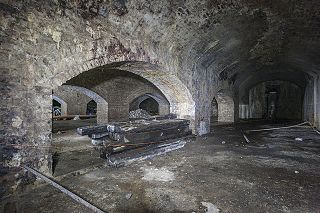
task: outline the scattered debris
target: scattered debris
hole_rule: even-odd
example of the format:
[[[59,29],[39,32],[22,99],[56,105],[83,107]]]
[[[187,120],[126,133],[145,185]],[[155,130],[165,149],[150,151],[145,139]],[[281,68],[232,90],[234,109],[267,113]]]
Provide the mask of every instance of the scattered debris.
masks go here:
[[[298,138],[298,137],[294,139],[297,141],[303,141],[303,139],[302,138]]]
[[[83,135],[87,135],[93,139],[106,141],[108,139],[114,142],[125,144],[132,143],[141,143],[153,141],[163,141],[168,139],[177,138],[191,134],[191,130],[189,128],[189,121],[182,119],[167,119],[165,120],[154,120],[150,121],[138,120],[130,122],[117,122],[95,126],[81,127],[77,129],[78,134]]]
[[[250,141],[244,133],[242,133],[244,138],[246,142],[246,143],[250,143]]]
[[[220,209],[218,208],[213,204],[209,202],[201,202],[202,205],[207,208],[206,211],[208,213],[219,213],[220,211]]]
[[[146,111],[142,109],[136,109],[138,110],[130,111],[129,114],[129,118],[131,119],[138,118],[142,118],[147,119],[151,118],[151,115]]]
[[[101,140],[92,139],[91,141],[92,145],[97,146],[103,145],[103,141]]]
[[[88,135],[91,139],[92,144],[101,152],[101,157],[107,158],[109,165],[116,167],[126,165],[138,160],[142,160],[166,153],[170,151],[178,149],[184,146],[185,141],[177,141],[177,139],[193,134],[189,128],[190,121],[183,119],[161,119],[159,120],[137,120],[126,122],[116,122],[94,126],[80,127],[77,130],[78,134],[83,135]]]
[[[59,134],[58,135],[66,133],[66,131],[59,131],[55,134]]]

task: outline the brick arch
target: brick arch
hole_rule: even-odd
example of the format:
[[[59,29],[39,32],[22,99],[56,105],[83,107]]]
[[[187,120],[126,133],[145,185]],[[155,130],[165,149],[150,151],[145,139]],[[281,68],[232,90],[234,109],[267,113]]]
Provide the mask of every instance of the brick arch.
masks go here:
[[[170,112],[177,114],[179,118],[183,118],[191,120],[191,128],[195,133],[195,103],[191,94],[189,90],[181,81],[178,77],[171,73],[163,70],[159,67],[154,65],[141,68],[141,63],[140,65],[138,61],[137,67],[136,64],[132,63],[118,67],[122,70],[128,71],[138,75],[146,79],[159,89],[168,101],[170,104]]]
[[[95,92],[92,91],[84,87],[69,85],[62,85],[62,87],[71,91],[75,91],[84,94],[89,97],[97,103],[97,123],[104,123],[108,122],[108,103],[105,99]]]
[[[60,73],[59,79],[52,82],[54,87],[60,86],[68,80],[88,70],[100,67],[115,68],[121,70],[130,72],[140,76],[150,82],[160,90],[164,95],[170,104],[170,112],[177,114],[178,117],[181,118],[189,119],[191,123],[190,125],[191,129],[195,132],[195,103],[191,94],[189,90],[182,82],[177,76],[154,64],[144,61],[125,61],[120,62],[121,57],[116,57],[116,60],[112,60],[111,56],[105,57],[101,56],[101,57],[77,63],[72,60],[75,64],[69,63],[69,69]]]
[[[145,100],[149,98],[151,98],[155,100],[158,103],[159,107],[159,115],[164,115],[169,113],[170,111],[170,105],[168,101],[162,96],[158,94],[154,93],[146,93],[141,95],[135,96],[131,96],[127,102],[128,102],[130,107],[128,108],[138,109],[140,104]]]
[[[52,95],[52,99],[60,103],[61,105],[61,115],[66,115],[67,113],[67,103],[61,98],[55,95]]]
[[[49,77],[53,86],[60,86],[68,80],[84,72],[98,67],[107,66],[114,64],[124,64],[143,63],[152,65],[159,63],[155,56],[151,58],[147,51],[145,46],[138,41],[132,42],[133,41],[128,42],[125,40],[120,41],[117,37],[108,37],[103,38],[97,37],[98,38],[93,37],[94,40],[90,40],[85,42],[81,42],[70,46],[65,50],[59,52],[62,56],[51,68],[53,73]]]

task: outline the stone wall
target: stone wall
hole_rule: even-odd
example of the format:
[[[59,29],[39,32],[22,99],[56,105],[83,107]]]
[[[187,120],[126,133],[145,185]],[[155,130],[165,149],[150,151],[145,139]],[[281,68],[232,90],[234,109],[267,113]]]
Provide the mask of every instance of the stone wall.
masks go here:
[[[232,94],[231,95],[230,91],[226,91],[222,90],[223,91],[219,91],[215,97],[216,100],[218,105],[218,122],[229,122],[233,123],[234,121],[234,102]]]
[[[53,91],[53,95],[57,96],[67,103],[67,114],[70,115],[86,115],[87,105],[88,102],[92,100],[91,98],[82,93],[78,91],[71,90],[63,86],[61,86],[57,89]]]
[[[97,104],[97,114],[96,112],[97,118],[97,122],[98,124],[105,123],[109,121],[108,116],[108,103],[105,98],[101,96],[95,92],[84,87],[69,85],[65,85],[61,86],[63,89],[63,90],[70,91],[70,93],[71,95],[71,92],[77,94],[81,94],[82,98],[84,96],[88,97],[86,99],[85,106],[90,100],[94,100]],[[84,104],[81,105],[84,107]]]
[[[80,75],[76,78],[70,80],[67,84],[79,85],[83,87],[86,87],[98,94],[105,99],[108,103],[108,117],[109,121],[123,121],[129,119],[129,106],[132,101],[137,98],[143,95],[148,94],[154,94],[160,97],[161,99],[166,100],[166,99],[160,90],[152,84],[144,79],[138,76],[129,73],[124,71],[120,72],[106,71],[105,75],[92,75],[89,70],[85,75]],[[88,78],[87,75],[98,76],[99,80],[95,77]],[[169,105],[168,101],[165,102]]]
[[[178,113],[179,117],[190,119],[192,128],[196,134],[204,134],[209,132],[211,101],[218,90],[232,88],[252,75],[266,73],[270,70],[283,69],[291,73],[303,72],[314,75],[315,82],[313,95],[315,124],[319,126],[320,116],[319,112],[320,106],[318,76],[320,63],[318,59],[320,43],[319,18],[320,4],[319,0],[294,0],[289,3],[285,1],[228,0],[212,1],[208,0],[192,1],[160,1],[154,2],[138,0],[126,1],[117,0],[113,1],[52,1],[19,0],[15,1],[1,1],[0,6],[0,42],[1,96],[3,101],[1,113],[1,140],[5,143],[19,145],[18,149],[1,146],[1,151],[7,153],[2,161],[5,167],[16,168],[23,162],[49,174],[51,162],[50,152],[45,148],[51,144],[51,92],[74,77],[89,70],[96,69],[101,70],[113,68],[134,73],[148,80],[160,90],[170,103],[170,112]],[[111,107],[117,117],[125,118],[124,108],[128,108],[128,103],[119,104],[119,113],[116,106]],[[25,177],[23,173],[15,178]],[[102,115],[108,116],[105,111]]]

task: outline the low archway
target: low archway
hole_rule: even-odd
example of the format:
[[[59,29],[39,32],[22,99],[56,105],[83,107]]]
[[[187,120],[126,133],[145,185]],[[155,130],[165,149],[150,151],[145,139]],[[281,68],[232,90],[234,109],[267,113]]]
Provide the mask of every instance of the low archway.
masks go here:
[[[98,94],[86,88],[77,86],[67,85],[63,85],[62,87],[71,91],[76,91],[86,95],[96,102],[97,106],[97,112],[96,110],[97,119],[97,123],[104,123],[108,122],[108,104],[106,100]]]
[[[249,96],[250,90],[256,86],[265,82],[280,81],[287,82],[295,85],[301,88],[302,96],[304,95],[305,99],[304,100],[303,113],[304,119],[313,122],[314,110],[313,95],[314,97],[313,81],[310,75],[304,72],[294,69],[290,69],[279,67],[274,67],[272,70],[270,67],[262,70],[258,70],[261,72],[253,72],[249,70],[243,73],[239,79],[235,83],[235,88],[237,88],[236,105],[239,116],[237,118],[241,119],[262,118],[267,118],[267,113],[261,109],[258,102],[254,105],[249,106]],[[263,105],[266,101],[264,100],[260,101]],[[265,95],[263,93],[263,98]],[[258,98],[261,99],[261,96]]]
[[[65,73],[69,75],[62,75],[62,79],[59,79],[60,84],[66,83],[69,80],[77,76],[86,72],[90,72],[95,71],[101,74],[105,72],[110,72],[110,70],[126,71],[137,75],[145,79],[151,83],[161,91],[170,104],[170,112],[176,114],[180,118],[182,118],[190,120],[190,127],[196,134],[195,121],[195,103],[191,94],[189,90],[181,81],[177,76],[171,73],[156,65],[140,61],[120,62],[115,62],[106,64],[100,60],[96,61],[92,60],[84,66],[78,67],[80,69],[72,72],[66,71]]]
[[[87,107],[86,114],[89,115],[96,115],[97,111],[97,103],[93,100],[92,100],[87,103]]]
[[[52,95],[52,112],[53,116],[56,116],[67,115],[67,103],[62,99],[54,95]]]
[[[147,93],[137,97],[132,100],[129,100],[129,111],[131,111],[139,109],[143,109],[150,113],[152,115],[164,115],[169,113],[170,111],[170,105],[168,101],[162,96],[158,94],[151,94]]]
[[[211,123],[217,122],[218,120],[218,104],[216,98],[213,98],[211,102],[210,118]]]
[[[157,101],[150,97],[151,98],[148,98],[143,101],[139,104],[139,108],[146,111],[151,115],[159,115],[159,103],[158,105]]]

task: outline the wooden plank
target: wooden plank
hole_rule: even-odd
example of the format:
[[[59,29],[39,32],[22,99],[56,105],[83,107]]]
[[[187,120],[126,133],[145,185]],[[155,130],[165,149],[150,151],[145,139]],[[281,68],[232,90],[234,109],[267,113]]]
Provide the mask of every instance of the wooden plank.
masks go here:
[[[143,121],[141,120],[133,122],[122,123],[118,123],[110,124],[108,128],[108,131],[112,133],[117,133],[130,132],[134,133],[151,131],[161,129],[169,128],[173,128],[181,126],[189,125],[189,120],[181,119],[167,119],[163,120]]]
[[[102,133],[95,133],[91,135],[91,139],[99,139],[104,138],[110,134],[108,132],[104,132]]]
[[[169,113],[171,114],[163,115],[153,116],[149,119],[154,120],[158,120],[173,119],[177,119],[177,115],[175,114]]]
[[[102,125],[89,126],[81,127],[77,128],[77,133],[83,136],[85,135],[89,135],[101,133],[107,133],[108,131],[108,124],[100,124]]]
[[[133,149],[128,151],[110,155],[107,156],[107,162],[109,166],[118,167],[125,166],[130,164],[136,161],[139,161],[155,157],[156,156],[162,155],[175,150],[182,148],[186,144],[186,140],[181,139],[179,140],[171,141],[166,143],[158,144],[142,147],[137,149]]]
[[[152,117],[148,118],[132,118],[128,119],[131,121],[144,120],[158,120],[173,119],[177,119],[177,115],[172,113],[169,114],[163,115],[150,116]]]
[[[81,118],[94,118],[97,116],[95,115],[66,115],[62,116],[53,116],[52,119],[55,120],[70,120],[76,117],[77,116],[79,116]]]
[[[111,139],[121,143],[135,143],[151,141],[160,141],[174,138],[178,138],[186,135],[187,134],[191,134],[191,131],[190,131],[188,126],[184,125],[186,126],[173,127],[173,128],[160,129],[143,132],[134,132],[114,133],[110,133],[109,136]]]
[[[164,143],[166,143],[171,140],[176,140],[180,138],[185,138],[192,135],[192,131],[190,130],[185,130],[184,132],[180,132],[179,135],[175,134],[172,134],[168,136],[164,137],[163,137],[159,140],[152,140],[140,142],[134,141],[135,142],[125,143],[121,143],[109,139],[101,140],[100,144],[102,144],[105,146],[99,146],[99,150],[101,154],[101,155],[104,159],[106,155],[110,155],[111,154],[130,150],[135,149],[146,146]]]
[[[113,133],[131,132],[134,133],[151,131],[159,129],[170,128],[177,128],[181,126],[189,125],[190,121],[183,119],[167,119],[163,120],[155,120],[151,121],[139,120],[132,122],[117,122],[92,126],[81,127],[77,128],[77,133],[81,135],[89,135],[108,132]]]

